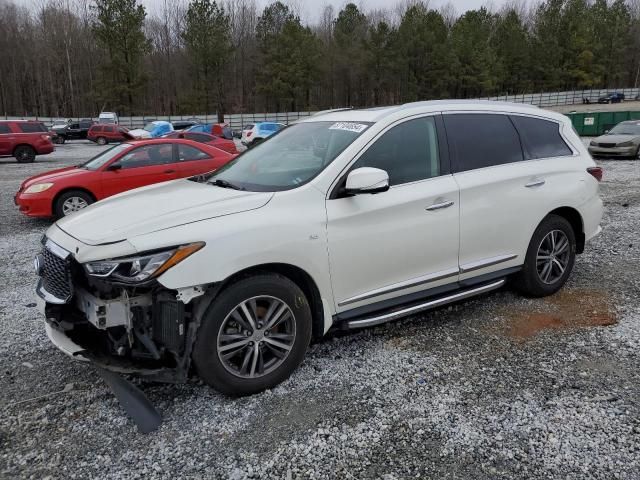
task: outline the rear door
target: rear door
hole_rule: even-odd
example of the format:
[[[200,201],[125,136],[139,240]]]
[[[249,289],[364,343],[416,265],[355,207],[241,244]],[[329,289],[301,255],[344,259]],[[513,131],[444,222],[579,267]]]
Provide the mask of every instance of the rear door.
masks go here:
[[[10,128],[8,123],[0,123],[0,155],[12,155],[13,136],[14,138],[13,133]]]
[[[539,221],[546,215],[548,190],[545,184],[545,165],[538,160],[530,158],[523,149],[523,141],[510,116],[502,113],[448,113],[443,115],[452,158],[452,170],[460,191],[460,251],[459,256],[461,280],[522,265],[531,236]]]
[[[154,143],[137,147],[127,151],[103,170],[101,181],[103,196],[107,197],[125,191],[151,184],[172,180],[178,178],[178,169],[174,157],[174,151],[172,143]],[[120,167],[114,170],[115,165]]]

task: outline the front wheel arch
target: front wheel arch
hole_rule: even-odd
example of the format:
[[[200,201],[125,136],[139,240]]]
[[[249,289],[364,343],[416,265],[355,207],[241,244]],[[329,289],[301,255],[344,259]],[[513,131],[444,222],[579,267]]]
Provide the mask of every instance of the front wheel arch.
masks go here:
[[[270,263],[252,266],[239,271],[231,275],[217,285],[215,289],[215,297],[224,289],[241,279],[256,275],[273,273],[284,276],[293,282],[302,290],[306,297],[312,313],[312,339],[320,339],[324,334],[325,326],[324,322],[325,318],[324,308],[319,288],[311,275],[300,267],[284,263]]]
[[[52,215],[55,215],[55,208],[58,201],[61,196],[66,193],[73,191],[78,191],[84,193],[88,195],[92,198],[93,202],[97,201],[96,196],[89,190],[83,187],[68,187],[61,190],[55,195],[52,201],[51,205],[51,209]]]

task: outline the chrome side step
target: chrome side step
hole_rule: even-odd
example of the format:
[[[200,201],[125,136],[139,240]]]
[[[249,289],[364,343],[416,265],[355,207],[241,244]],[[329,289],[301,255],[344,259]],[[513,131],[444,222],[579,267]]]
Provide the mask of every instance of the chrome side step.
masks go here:
[[[348,329],[364,328],[381,324],[409,315],[450,303],[468,298],[500,288],[505,284],[505,278],[491,283],[465,290],[443,297],[435,299],[416,305],[377,316],[348,321],[345,323]]]

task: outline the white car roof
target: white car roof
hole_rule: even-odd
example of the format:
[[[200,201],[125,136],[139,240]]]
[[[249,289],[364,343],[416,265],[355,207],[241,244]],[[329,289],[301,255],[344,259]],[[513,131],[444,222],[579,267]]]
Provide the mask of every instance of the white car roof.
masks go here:
[[[345,109],[322,112],[300,121],[305,122],[323,121],[376,122],[385,119],[393,120],[407,116],[423,113],[451,111],[485,111],[519,113],[549,118],[562,122],[566,121],[566,117],[558,113],[541,109],[535,106],[527,104],[498,101],[476,100],[435,100],[403,104],[403,105],[362,109]]]

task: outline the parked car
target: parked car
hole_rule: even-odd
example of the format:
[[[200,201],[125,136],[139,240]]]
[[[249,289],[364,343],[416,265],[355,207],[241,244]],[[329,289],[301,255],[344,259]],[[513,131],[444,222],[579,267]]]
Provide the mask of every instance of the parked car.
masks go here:
[[[624,101],[626,96],[622,93],[614,92],[616,93],[612,93],[599,97],[598,99],[598,103],[601,104],[619,103]]]
[[[523,294],[539,297],[555,293],[564,285],[587,241],[599,233],[603,207],[598,191],[603,169],[597,167],[566,116],[538,108],[502,102],[435,101],[384,108],[331,113],[302,120],[209,175],[156,185],[108,199],[59,221],[47,230],[42,252],[37,258],[39,309],[45,313],[45,328],[52,342],[76,360],[90,360],[107,369],[124,369],[154,380],[183,381],[193,372],[219,391],[234,395],[255,393],[278,385],[300,365],[311,339],[321,337],[331,329],[356,329],[375,325],[500,288],[510,279]]]
[[[132,137],[140,139],[157,138],[161,137],[173,131],[174,131],[173,127],[171,123],[166,121],[154,121],[146,124],[143,129],[139,129],[129,130],[128,134]]]
[[[132,139],[127,128],[113,124],[94,124],[89,129],[87,133],[87,139],[100,145],[105,145],[109,143],[118,143]]]
[[[197,132],[210,134],[215,136],[229,140],[233,140],[233,132],[227,124],[222,124],[218,123],[216,124],[198,124],[191,127],[186,131],[193,132]]]
[[[37,155],[43,155],[48,154],[54,151],[54,146],[52,142],[52,136],[43,123],[38,121],[22,120],[10,120],[6,121],[0,121],[0,156],[14,156],[19,163],[33,163]]]
[[[234,140],[228,140],[224,138],[204,133],[188,131],[183,131],[175,132],[175,131],[163,136],[162,138],[181,138],[197,142],[211,145],[226,151],[229,153],[236,154],[238,153]]]
[[[178,131],[185,130],[199,124],[197,122],[188,120],[182,121],[183,120],[179,121],[175,121],[171,122],[173,129],[173,130]]]
[[[72,119],[54,119],[49,127],[52,129],[63,127],[67,125],[72,122]]]
[[[87,139],[88,131],[95,122],[91,119],[82,119],[77,122],[72,122],[62,126],[51,128],[55,133],[54,142],[58,144],[63,144],[68,140]]]
[[[119,122],[118,115],[114,112],[101,112],[98,119],[98,123],[107,124],[118,124]]]
[[[258,122],[246,126],[242,133],[241,142],[248,147],[251,147],[261,142],[281,129],[284,125],[274,122]]]
[[[631,157],[640,158],[640,120],[622,121],[604,135],[597,137],[590,142],[588,149],[589,153],[593,156],[622,157]]]
[[[15,196],[15,202],[19,207],[21,212],[32,217],[53,217],[61,218],[77,211],[97,201],[135,188],[185,177],[206,173],[221,167],[236,156],[211,146],[186,140],[169,139],[167,140],[150,140],[122,143],[102,152],[87,162],[77,167],[68,167],[47,172],[31,177],[23,182]]]

